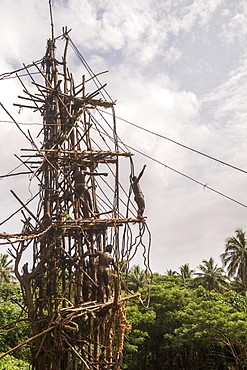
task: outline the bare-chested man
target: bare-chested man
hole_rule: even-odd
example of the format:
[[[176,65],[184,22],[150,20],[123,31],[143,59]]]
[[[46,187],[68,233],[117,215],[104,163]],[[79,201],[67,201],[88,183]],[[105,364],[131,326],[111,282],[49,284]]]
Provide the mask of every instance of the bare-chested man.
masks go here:
[[[95,252],[97,253],[90,254],[88,255],[93,257],[98,256],[97,277],[99,287],[98,288],[98,294],[97,301],[100,303],[104,303],[104,289],[106,293],[106,301],[110,300],[109,299],[110,294],[109,283],[109,269],[110,265],[113,265],[116,271],[118,270],[117,265],[115,264],[113,256],[111,255],[112,249],[112,245],[108,245],[107,244],[105,252],[99,251]]]
[[[85,165],[81,165],[83,166],[80,166],[80,170],[77,170],[74,175],[75,185],[76,194],[78,198],[83,197],[83,213],[85,218],[89,218],[89,211],[92,211],[92,204],[86,181],[86,175],[95,176],[101,175],[106,176],[108,176],[108,173],[104,173],[90,172],[86,171],[87,167]]]
[[[145,203],[144,196],[141,189],[139,182],[139,181],[143,174],[145,169],[146,165],[144,165],[143,168],[138,177],[134,176],[131,179],[131,184],[134,194],[134,199],[136,202],[138,207],[137,214],[137,218],[143,218],[143,214],[145,209]]]

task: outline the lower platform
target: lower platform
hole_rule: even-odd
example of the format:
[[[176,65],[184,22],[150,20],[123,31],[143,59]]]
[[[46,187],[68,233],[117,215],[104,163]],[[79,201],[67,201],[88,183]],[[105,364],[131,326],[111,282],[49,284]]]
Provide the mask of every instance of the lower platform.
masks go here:
[[[62,228],[68,231],[70,230],[83,228],[85,230],[92,230],[105,229],[109,227],[123,226],[124,224],[133,223],[131,224],[141,223],[145,223],[146,219],[147,218],[115,218],[95,219],[89,218],[91,219],[70,219],[63,221],[57,221],[53,222],[53,226],[57,226],[58,228]]]

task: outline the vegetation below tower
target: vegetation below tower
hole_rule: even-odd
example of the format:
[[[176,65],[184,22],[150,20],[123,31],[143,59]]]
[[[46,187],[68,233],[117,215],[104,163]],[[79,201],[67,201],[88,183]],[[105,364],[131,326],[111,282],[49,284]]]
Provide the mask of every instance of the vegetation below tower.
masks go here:
[[[213,259],[205,260],[198,266],[199,272],[195,272],[186,264],[180,267],[180,272],[169,270],[163,275],[154,273],[150,290],[150,306],[146,307],[137,301],[131,300],[127,309],[127,318],[131,328],[125,338],[123,369],[134,370],[175,370],[179,369],[194,370],[213,370],[230,369],[241,370],[247,368],[247,305],[245,273],[246,242],[245,233],[238,229],[235,236],[227,240],[225,252],[221,255],[223,263],[227,268],[228,276],[224,273],[224,269],[215,264]],[[4,264],[10,273],[10,265],[6,258],[2,259],[2,282],[0,286],[0,353],[4,353],[26,340],[30,335],[24,304],[19,285],[12,282],[4,282]],[[0,360],[0,369],[15,369],[25,370],[29,369],[30,353],[28,345],[19,348]],[[139,266],[133,266],[128,273],[128,288],[133,292],[139,292],[141,296],[146,291],[144,272]]]

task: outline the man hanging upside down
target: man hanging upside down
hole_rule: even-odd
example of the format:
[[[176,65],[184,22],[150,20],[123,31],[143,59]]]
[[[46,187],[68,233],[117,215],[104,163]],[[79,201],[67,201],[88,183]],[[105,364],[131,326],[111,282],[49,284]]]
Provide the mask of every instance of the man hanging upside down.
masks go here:
[[[134,194],[134,199],[136,202],[138,207],[137,214],[137,218],[143,218],[143,214],[145,209],[145,203],[144,196],[141,189],[139,182],[139,181],[143,174],[145,169],[146,165],[144,165],[143,168],[138,177],[134,176],[131,179],[131,184]]]

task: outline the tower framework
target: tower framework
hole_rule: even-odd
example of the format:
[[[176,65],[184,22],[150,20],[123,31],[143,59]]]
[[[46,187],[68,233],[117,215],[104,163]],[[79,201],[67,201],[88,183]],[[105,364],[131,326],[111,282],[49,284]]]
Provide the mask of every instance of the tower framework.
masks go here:
[[[115,103],[111,99],[76,47],[65,28],[62,35],[48,40],[45,56],[40,60],[24,68],[35,91],[30,92],[17,73],[19,79],[23,86],[24,95],[19,97],[23,101],[15,105],[40,112],[43,118],[43,125],[40,135],[44,136],[41,146],[37,145],[29,132],[23,132],[31,144],[30,148],[23,149],[22,162],[32,171],[32,180],[38,183],[37,204],[36,213],[12,191],[16,199],[20,202],[24,219],[22,231],[19,235],[8,235],[8,240],[12,239],[10,253],[15,259],[15,273],[21,285],[32,331],[30,341],[32,348],[32,367],[37,370],[102,369],[120,369],[122,363],[124,336],[128,326],[125,313],[127,302],[135,296],[128,291],[123,277],[127,274],[129,263],[141,248],[147,272],[149,268],[150,237],[145,218],[136,218],[136,209],[130,198],[130,191],[121,184],[121,162],[126,175],[128,167],[133,176],[133,164],[132,155],[117,136],[114,108]],[[103,301],[98,299],[97,262],[96,251],[104,252],[109,244],[113,246],[113,255],[117,269],[112,271],[110,280],[111,296],[104,295]],[[80,82],[76,84],[67,66],[67,54],[70,46],[86,69],[86,73],[81,76]],[[86,167],[87,180],[86,187],[88,193],[78,193],[75,188],[75,175],[82,166]],[[57,42],[64,42],[64,53],[61,61],[57,60],[55,53]],[[28,251],[32,251],[32,266],[22,265],[23,255]],[[112,123],[108,122],[103,114],[106,109],[112,113]],[[87,86],[95,88],[88,94]]]

